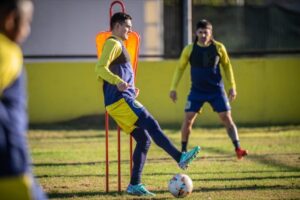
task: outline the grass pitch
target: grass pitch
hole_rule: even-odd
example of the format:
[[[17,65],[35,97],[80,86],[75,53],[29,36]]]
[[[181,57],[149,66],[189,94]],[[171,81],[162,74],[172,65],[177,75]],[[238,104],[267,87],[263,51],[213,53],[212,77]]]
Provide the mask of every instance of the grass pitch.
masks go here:
[[[202,149],[198,157],[185,172],[180,170],[175,162],[162,150],[152,143],[144,170],[142,180],[149,190],[157,194],[154,199],[173,199],[167,188],[169,179],[176,173],[185,173],[192,178],[194,186],[193,193],[185,199],[204,199],[208,200],[223,199],[252,199],[300,199],[300,126],[285,126],[283,127],[248,128],[239,128],[241,143],[243,147],[249,150],[250,155],[240,162],[236,159],[231,142],[223,128],[203,129],[194,129],[190,139],[189,147],[199,145]],[[117,142],[116,131],[110,131],[110,193],[105,194],[105,136],[103,130],[42,130],[34,129],[29,132],[29,141],[33,162],[34,172],[38,180],[48,195],[50,199],[145,199],[140,197],[129,196],[124,192],[129,181],[129,137],[122,132],[122,194],[117,193]],[[180,131],[164,130],[177,147],[180,147]]]

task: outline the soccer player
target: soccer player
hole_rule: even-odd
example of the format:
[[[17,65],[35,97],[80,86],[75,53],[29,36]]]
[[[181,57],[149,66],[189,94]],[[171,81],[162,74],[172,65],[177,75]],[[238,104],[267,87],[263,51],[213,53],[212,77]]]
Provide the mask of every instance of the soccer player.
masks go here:
[[[177,98],[177,94],[176,89],[189,61],[191,68],[191,88],[187,100],[185,108],[185,117],[181,128],[182,136],[182,151],[186,152],[189,137],[192,130],[192,126],[196,118],[197,114],[201,112],[201,108],[206,101],[211,105],[215,112],[217,112],[222,122],[226,128],[228,134],[234,145],[237,158],[240,159],[247,155],[247,151],[242,149],[240,145],[237,128],[231,116],[231,109],[224,87],[220,70],[222,68],[229,83],[230,88],[228,94],[230,102],[236,98],[236,86],[231,64],[225,48],[223,44],[215,40],[214,40],[212,32],[213,28],[211,23],[204,19],[198,22],[196,26],[196,38],[193,44],[187,45],[183,50],[180,57],[179,62],[174,74],[169,95],[173,102],[176,102]]]
[[[119,12],[112,15],[110,24],[112,32],[112,36],[107,39],[103,45],[102,54],[95,68],[98,80],[103,80],[103,88],[105,108],[108,113],[117,123],[122,129],[125,132],[132,135],[136,142],[136,145],[133,156],[133,163],[132,176],[129,184],[127,188],[127,193],[140,196],[155,196],[155,194],[147,190],[145,186],[141,182],[141,178],[143,169],[152,138],[154,142],[171,156],[178,164],[181,169],[186,169],[188,165],[195,157],[200,150],[198,146],[186,153],[182,153],[178,150],[175,147],[162,131],[158,123],[142,104],[135,100],[137,95],[134,83],[134,75],[130,60],[129,54],[124,46],[123,41],[128,39],[128,35],[132,29],[132,20],[131,16],[125,13]]]
[[[33,4],[31,0],[1,0],[0,3],[0,198],[14,200],[20,199],[24,200],[35,199],[42,200],[46,198],[42,190],[33,177],[30,165],[30,161],[26,137],[27,129],[27,103],[25,79],[25,73],[23,67],[22,53],[19,46],[27,37],[30,31],[30,27],[33,11]]]

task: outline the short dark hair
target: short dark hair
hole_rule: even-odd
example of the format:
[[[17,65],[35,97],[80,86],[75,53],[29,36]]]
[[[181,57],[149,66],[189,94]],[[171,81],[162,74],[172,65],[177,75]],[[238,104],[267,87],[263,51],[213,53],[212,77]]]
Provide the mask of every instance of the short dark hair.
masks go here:
[[[28,2],[26,1],[32,2],[32,0],[0,0],[0,19],[1,21],[4,20],[4,19],[10,12],[15,11],[19,12],[20,6],[23,2]]]
[[[196,29],[202,28],[203,29],[207,29],[205,28],[212,29],[212,25],[211,22],[207,21],[209,20],[203,19],[199,21],[196,25]]]
[[[132,18],[129,14],[122,12],[118,12],[116,13],[111,17],[110,24],[110,28],[113,29],[113,28],[116,23],[120,23],[121,24],[125,22],[125,21],[129,19],[130,21]]]

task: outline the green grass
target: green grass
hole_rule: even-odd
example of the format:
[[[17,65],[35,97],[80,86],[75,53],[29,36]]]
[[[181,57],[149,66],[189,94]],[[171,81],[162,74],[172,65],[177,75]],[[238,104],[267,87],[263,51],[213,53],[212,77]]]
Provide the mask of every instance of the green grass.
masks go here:
[[[249,150],[250,155],[242,161],[238,161],[235,156],[232,145],[223,128],[203,129],[195,129],[192,134],[189,146],[199,145],[203,148],[198,157],[191,165],[187,171],[180,170],[175,162],[163,151],[153,143],[148,154],[148,160],[145,166],[142,179],[149,189],[157,194],[156,199],[168,199],[172,197],[167,188],[169,179],[176,173],[186,173],[193,179],[194,191],[187,199],[252,199],[300,199],[300,126],[288,126],[284,127],[244,128],[239,129],[242,146]],[[129,138],[126,134],[122,133],[122,194],[117,194],[117,142],[116,131],[110,131],[110,193],[105,194],[105,140],[103,131],[91,130],[68,131],[64,130],[30,130],[29,141],[33,160],[34,172],[40,183],[51,199],[143,199],[138,197],[129,196],[124,191],[129,181]],[[176,146],[180,147],[180,131],[165,130],[166,134],[174,141]]]

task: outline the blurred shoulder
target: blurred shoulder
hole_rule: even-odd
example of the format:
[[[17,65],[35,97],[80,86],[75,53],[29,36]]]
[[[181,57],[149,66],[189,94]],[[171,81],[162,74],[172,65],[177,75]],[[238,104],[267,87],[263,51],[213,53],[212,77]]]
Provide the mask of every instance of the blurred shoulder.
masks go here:
[[[184,48],[184,50],[191,50],[193,48],[194,44],[195,43],[193,43],[186,45]]]
[[[225,47],[223,43],[219,41],[215,40],[213,40],[213,42],[216,46],[218,48],[225,49]]]
[[[189,55],[192,51],[194,44],[192,43],[193,44],[189,44],[185,46],[182,52],[182,54],[186,54]]]
[[[122,45],[122,42],[118,39],[114,37],[112,37],[108,38],[105,42],[105,46],[106,45],[114,47],[120,47],[121,49]]]
[[[17,44],[13,42],[4,35],[0,33],[0,93],[14,81],[19,75],[21,73],[23,60],[22,52],[20,48]]]

